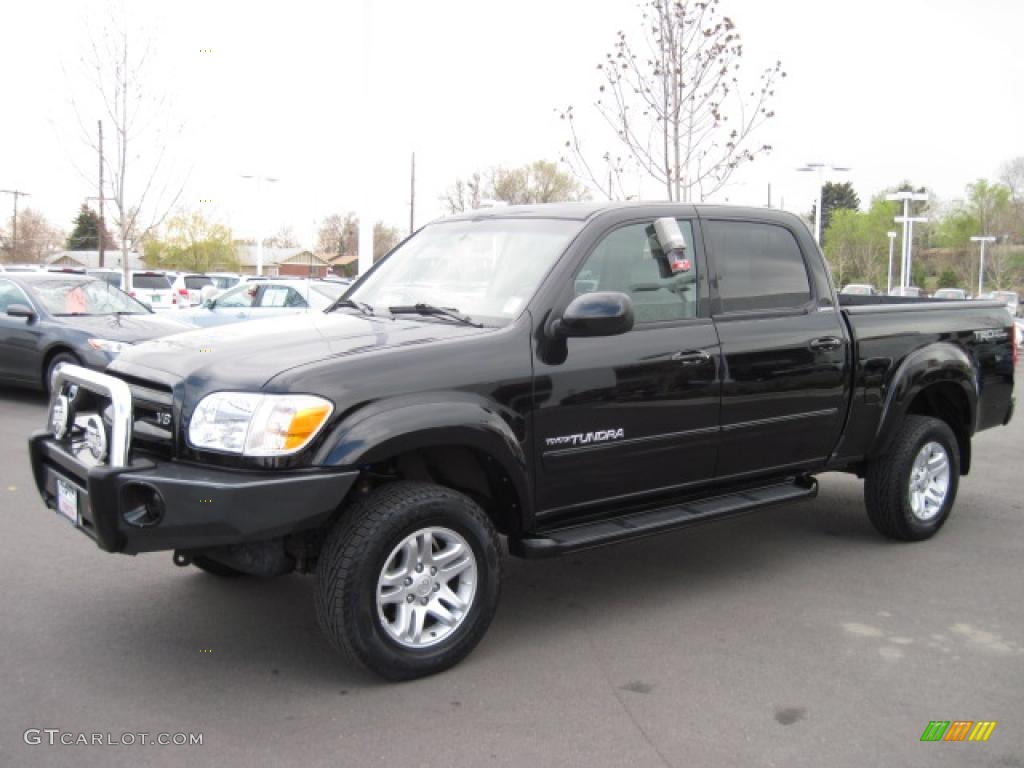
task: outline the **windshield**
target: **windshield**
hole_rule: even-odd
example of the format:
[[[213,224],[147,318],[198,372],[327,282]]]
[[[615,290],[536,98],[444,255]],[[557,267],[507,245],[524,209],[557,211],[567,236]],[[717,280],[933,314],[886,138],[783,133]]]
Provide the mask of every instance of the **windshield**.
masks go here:
[[[548,219],[484,219],[441,222],[428,226],[398,248],[346,297],[370,305],[378,312],[393,306],[423,304],[456,309],[478,320],[506,321],[518,315],[544,276],[582,226],[582,222]]]
[[[82,280],[54,279],[32,283],[32,290],[45,309],[50,313],[57,316],[78,315],[108,315],[117,313],[140,314],[149,314],[148,308],[118,289],[101,280]]]

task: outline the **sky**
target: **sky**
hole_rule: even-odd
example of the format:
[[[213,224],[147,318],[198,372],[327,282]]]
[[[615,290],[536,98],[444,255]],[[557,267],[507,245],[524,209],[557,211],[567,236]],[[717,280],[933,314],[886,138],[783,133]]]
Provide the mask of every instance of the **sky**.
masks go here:
[[[238,237],[256,237],[290,225],[303,245],[312,245],[318,223],[326,215],[356,210],[408,232],[411,156],[416,153],[416,227],[445,213],[439,197],[454,180],[477,170],[559,158],[566,135],[556,110],[571,103],[585,117],[597,93],[599,60],[611,49],[617,30],[635,31],[639,16],[635,0],[473,0],[348,0],[341,2],[110,2],[41,1],[6,5],[0,13],[0,71],[6,73],[0,131],[0,188],[31,192],[20,201],[68,229],[83,199],[96,195],[96,156],[82,135],[104,116],[83,64],[91,39],[101,40],[106,18],[126,19],[134,41],[150,41],[142,84],[145,97],[166,99],[137,144],[136,174],[127,178],[128,197],[141,188],[160,141],[164,149],[164,180],[183,191],[179,204],[227,223]],[[795,169],[812,161],[852,168],[826,178],[852,182],[862,200],[907,178],[948,201],[963,197],[965,185],[980,177],[995,178],[1003,162],[1024,153],[1024,57],[1019,50],[1024,4],[1013,0],[925,0],[837,2],[830,0],[721,0],[744,40],[743,70],[748,78],[780,59],[788,76],[777,87],[776,115],[756,137],[774,147],[772,154],[738,170],[712,201],[764,206],[770,184],[774,206],[808,212],[816,195],[816,176]],[[597,155],[611,144],[585,124],[583,140]],[[655,184],[638,188],[645,199],[662,198]],[[105,122],[107,152],[112,151],[112,123]],[[259,185],[241,175],[275,177]],[[0,194],[0,211],[10,208],[11,197]]]

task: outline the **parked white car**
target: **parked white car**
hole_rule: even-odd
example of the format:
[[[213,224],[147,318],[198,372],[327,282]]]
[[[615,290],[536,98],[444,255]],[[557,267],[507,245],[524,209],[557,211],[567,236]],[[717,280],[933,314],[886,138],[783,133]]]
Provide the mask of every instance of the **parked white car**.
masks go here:
[[[242,283],[197,307],[180,312],[179,318],[200,327],[208,327],[248,320],[285,315],[299,314],[326,309],[347,290],[349,286],[333,281],[278,278],[256,278]]]
[[[157,270],[129,270],[129,286],[123,286],[123,272],[118,269],[90,269],[88,274],[124,291],[155,311],[178,309],[178,296],[172,286],[172,278],[166,272]]]
[[[202,294],[202,287],[216,284],[211,276],[201,273],[177,272],[172,275],[172,287],[177,295],[177,301],[179,308],[201,305],[203,299]]]

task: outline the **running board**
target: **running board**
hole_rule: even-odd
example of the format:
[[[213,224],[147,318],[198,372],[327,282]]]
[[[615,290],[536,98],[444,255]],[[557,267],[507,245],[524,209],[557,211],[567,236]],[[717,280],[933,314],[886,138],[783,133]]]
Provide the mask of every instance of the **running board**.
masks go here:
[[[511,554],[526,558],[545,558],[656,534],[752,511],[772,504],[809,499],[817,496],[817,482],[812,478],[799,478],[788,482],[778,483],[676,505],[658,508],[630,514],[620,517],[544,531],[542,535],[508,540]]]

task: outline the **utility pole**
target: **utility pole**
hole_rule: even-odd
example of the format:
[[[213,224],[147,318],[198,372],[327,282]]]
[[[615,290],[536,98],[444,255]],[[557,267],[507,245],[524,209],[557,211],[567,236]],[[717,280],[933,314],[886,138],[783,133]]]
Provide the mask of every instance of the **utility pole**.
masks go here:
[[[772,208],[771,195],[771,184],[770,181],[767,185],[767,208]]]
[[[104,268],[105,252],[104,234],[105,232],[104,209],[103,161],[103,134],[102,121],[100,120],[98,124],[99,160],[99,178],[98,201],[99,210],[98,243],[98,264],[99,268]]]
[[[21,196],[30,196],[30,193],[18,190],[0,190],[0,193],[12,194],[13,198],[13,208],[12,231],[11,249],[12,261],[17,261],[17,224],[18,198]]]
[[[410,193],[410,209],[409,232],[410,236],[414,231],[415,192],[415,152],[412,152],[411,159],[411,170]]]
[[[983,291],[983,280],[985,260],[985,249],[986,243],[994,243],[997,239],[993,236],[973,236],[969,238],[973,242],[978,242],[980,245],[980,261],[979,266],[978,295],[980,296]]]

